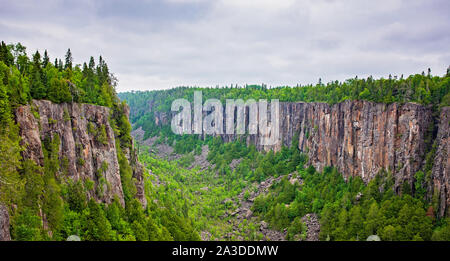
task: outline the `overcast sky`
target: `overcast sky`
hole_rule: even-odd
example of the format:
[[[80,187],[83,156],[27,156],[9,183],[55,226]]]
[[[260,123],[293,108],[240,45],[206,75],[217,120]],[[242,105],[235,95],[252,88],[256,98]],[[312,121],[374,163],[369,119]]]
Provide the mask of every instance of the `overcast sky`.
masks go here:
[[[252,83],[265,83],[272,86],[316,83],[320,77],[323,82],[347,79],[356,76],[387,77],[390,73],[395,75],[419,73],[431,68],[433,74],[443,75],[450,64],[450,0],[404,0],[374,1],[350,0],[346,1],[320,0],[303,1],[287,0],[192,0],[98,1],[62,1],[50,0],[32,1],[0,0],[0,39],[8,43],[20,42],[28,47],[28,53],[48,49],[51,59],[58,57],[63,59],[67,48],[71,48],[75,63],[87,62],[90,56],[102,55],[119,81],[118,91],[164,89],[184,85],[209,86]]]

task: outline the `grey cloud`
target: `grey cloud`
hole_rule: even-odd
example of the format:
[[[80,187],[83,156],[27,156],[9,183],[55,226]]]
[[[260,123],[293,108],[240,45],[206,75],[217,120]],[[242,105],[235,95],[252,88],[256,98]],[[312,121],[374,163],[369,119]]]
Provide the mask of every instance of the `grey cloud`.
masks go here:
[[[247,2],[233,0],[211,1],[192,0],[110,1],[67,1],[45,0],[36,5],[34,1],[24,1],[0,0],[0,37],[7,42],[21,42],[27,45],[30,51],[47,48],[52,56],[63,56],[69,46],[75,57],[75,62],[85,61],[92,55],[102,55],[120,80],[118,91],[137,89],[158,89],[174,87],[180,85],[215,85],[255,83],[266,83],[273,86],[315,83],[321,77],[323,81],[342,80],[356,76],[381,76],[417,73],[431,66],[433,73],[443,74],[450,63],[449,39],[450,23],[450,5],[445,0],[345,1],[297,1],[283,0]]]

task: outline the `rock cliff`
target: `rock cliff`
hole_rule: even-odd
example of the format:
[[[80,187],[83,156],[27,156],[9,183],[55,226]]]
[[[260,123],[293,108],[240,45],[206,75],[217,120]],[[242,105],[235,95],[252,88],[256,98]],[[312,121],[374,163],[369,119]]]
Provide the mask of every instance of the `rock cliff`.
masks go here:
[[[30,159],[43,166],[44,155],[43,150],[43,140],[47,138],[54,138],[58,136],[60,140],[59,147],[59,160],[67,162],[67,175],[74,180],[85,180],[89,179],[95,182],[95,187],[102,186],[104,193],[100,194],[91,191],[88,196],[100,202],[110,203],[116,194],[124,205],[124,200],[114,132],[109,120],[110,110],[106,107],[87,104],[67,103],[57,104],[44,100],[33,100],[31,105],[22,106],[16,109],[16,120],[20,128],[21,142],[25,149],[22,153],[24,159]],[[143,168],[138,161],[134,150],[128,150],[125,154],[133,170],[133,176],[137,181],[138,192],[137,196],[142,203],[146,204],[145,196],[143,190]]]
[[[440,216],[444,216],[447,211],[447,215],[449,213],[448,209],[450,205],[450,158],[448,154],[450,150],[450,107],[443,107],[440,115],[438,128],[438,132],[435,145],[436,144],[437,148],[434,160],[432,171],[432,182],[436,195],[439,195],[439,207]]]
[[[360,176],[366,183],[375,177],[380,170],[389,170],[395,179],[395,188],[398,193],[402,183],[406,181],[413,185],[415,172],[424,169],[426,152],[431,147],[426,142],[427,135],[434,138],[437,145],[437,151],[433,162],[432,183],[440,196],[440,205],[439,210],[442,217],[450,204],[449,169],[450,160],[448,156],[449,144],[449,120],[450,107],[443,108],[439,119],[434,119],[432,109],[415,103],[397,104],[384,104],[365,101],[346,101],[341,103],[330,105],[326,103],[280,102],[280,118],[279,139],[273,146],[261,145],[258,135],[246,135],[247,144],[255,144],[259,150],[280,150],[283,145],[290,146],[294,138],[298,135],[299,149],[308,155],[309,163],[321,170],[326,166],[334,166],[347,178],[351,176]],[[155,123],[159,125],[170,124],[170,119],[174,113],[169,113],[154,111]],[[435,122],[439,122],[437,129],[437,137],[432,137],[433,129],[429,128]],[[224,134],[220,135],[224,141],[231,141],[237,136]],[[248,110],[246,110],[246,124],[248,124]]]
[[[334,166],[346,176],[359,176],[366,182],[373,178],[381,169],[390,170],[394,175],[397,181],[401,182],[405,180],[412,182],[414,174],[422,166],[425,154],[425,135],[432,120],[431,110],[416,104],[408,103],[404,105],[392,104],[388,105],[362,101],[348,101],[331,106],[323,103],[290,103],[282,105],[282,118],[280,130],[281,135],[280,140],[275,149],[279,149],[281,144],[289,145],[295,133],[299,133],[299,149],[308,154],[310,163],[320,170],[325,166]]]
[[[373,178],[381,169],[390,170],[399,182],[406,180],[412,181],[414,174],[422,167],[426,151],[425,137],[432,120],[432,113],[431,109],[412,103],[401,105],[395,103],[389,105],[363,101],[346,101],[333,105],[322,103],[280,103],[280,115],[279,140],[273,145],[262,145],[257,135],[247,135],[247,142],[254,145],[261,150],[280,150],[282,146],[290,146],[294,138],[298,136],[299,149],[308,155],[309,163],[321,170],[326,166],[334,166],[347,177],[352,176],[359,176],[366,182]],[[234,139],[236,135],[221,135],[227,141]]]

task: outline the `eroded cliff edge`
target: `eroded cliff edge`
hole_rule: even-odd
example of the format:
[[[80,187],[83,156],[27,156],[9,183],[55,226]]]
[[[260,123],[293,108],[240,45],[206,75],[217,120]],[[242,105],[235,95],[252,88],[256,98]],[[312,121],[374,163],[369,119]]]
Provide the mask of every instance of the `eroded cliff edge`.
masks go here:
[[[26,148],[22,153],[23,159],[31,159],[41,166],[44,164],[43,143],[44,139],[59,137],[59,158],[61,162],[66,162],[67,175],[74,180],[80,180],[84,182],[89,179],[94,182],[95,187],[101,186],[103,193],[99,194],[94,191],[89,192],[89,197],[93,198],[99,202],[110,203],[116,194],[124,206],[124,198],[117,152],[115,135],[109,120],[110,116],[110,109],[106,107],[88,104],[68,103],[57,104],[44,100],[33,100],[31,104],[19,107],[16,111],[16,120],[20,128],[21,144]],[[138,159],[131,143],[131,148],[123,152],[133,170],[133,176],[138,193],[136,195],[142,204],[146,205],[145,195],[143,191],[144,170]]]

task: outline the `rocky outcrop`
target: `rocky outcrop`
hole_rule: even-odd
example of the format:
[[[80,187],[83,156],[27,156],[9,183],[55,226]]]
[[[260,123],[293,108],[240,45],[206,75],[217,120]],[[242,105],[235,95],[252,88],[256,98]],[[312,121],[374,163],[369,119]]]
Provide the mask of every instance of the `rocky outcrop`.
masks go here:
[[[61,174],[65,172],[71,179],[84,181],[89,180],[94,181],[96,189],[100,186],[100,190],[89,192],[89,197],[93,198],[100,202],[110,203],[113,199],[114,195],[118,196],[122,204],[124,204],[123,192],[120,175],[120,169],[117,156],[116,143],[113,129],[109,122],[110,110],[106,107],[87,104],[67,103],[57,104],[44,100],[33,100],[31,105],[21,106],[16,111],[16,120],[20,128],[21,142],[25,149],[22,153],[24,159],[31,159],[40,165],[44,165],[43,143],[44,139],[59,137],[59,156],[60,162],[65,162],[65,167],[60,169]],[[143,191],[143,169],[137,160],[137,157],[133,149],[125,153],[133,169],[133,177],[137,180],[138,196],[142,203],[146,203]]]
[[[422,167],[425,151],[425,135],[431,122],[431,110],[420,105],[409,103],[403,105],[393,104],[388,105],[362,101],[348,101],[331,106],[321,103],[285,104],[282,111],[292,111],[292,115],[296,115],[297,119],[282,121],[281,132],[281,142],[286,145],[290,142],[295,133],[299,133],[299,149],[308,154],[310,163],[320,170],[327,166],[334,166],[345,176],[359,176],[366,182],[370,180],[382,169],[389,170],[393,173],[397,183],[407,180],[412,182],[414,174]]]
[[[125,149],[125,155],[133,171],[132,176],[135,181],[136,190],[136,194],[135,196],[141,203],[144,207],[147,206],[147,200],[145,196],[144,181],[144,167],[138,160],[138,155],[136,150],[135,149],[134,141],[132,141],[132,144],[131,149]]]
[[[154,111],[155,124],[159,126],[167,125],[169,122],[169,114],[164,112]]]
[[[436,141],[437,150],[434,158],[434,162],[432,170],[432,182],[435,192],[439,197],[439,212],[440,216],[446,215],[444,214],[449,212],[448,209],[450,205],[450,159],[449,155],[450,147],[450,106],[442,108],[439,120],[438,131]]]
[[[125,149],[125,155],[131,167],[133,172],[132,176],[135,181],[136,191],[135,197],[139,200],[144,207],[147,206],[147,201],[145,196],[144,183],[144,166],[139,162],[138,157],[138,153],[135,148],[134,139],[131,142],[131,149]],[[130,109],[128,105],[124,106],[124,112],[129,120],[130,114]]]
[[[389,105],[364,101],[347,101],[333,105],[325,103],[290,103],[284,102],[280,103],[279,138],[274,145],[263,145],[258,135],[246,135],[247,143],[256,145],[259,150],[280,150],[283,146],[290,146],[294,138],[298,137],[299,149],[308,155],[309,163],[321,170],[326,166],[335,166],[345,177],[354,176],[359,176],[366,182],[372,179],[381,169],[388,170],[394,174],[397,186],[406,180],[412,183],[414,179],[414,174],[423,166],[426,151],[425,136],[433,119],[431,109],[415,103],[407,103],[403,105],[394,103]],[[221,135],[226,142],[236,139],[236,135]]]
[[[9,214],[7,208],[3,205],[0,204],[0,241],[9,241],[10,239],[10,234],[9,225],[10,227],[9,218]]]
[[[282,146],[290,146],[294,138],[298,136],[298,145],[300,150],[308,155],[309,163],[321,170],[326,166],[335,166],[345,177],[354,176],[359,176],[366,182],[372,179],[381,169],[388,170],[394,174],[397,186],[404,181],[413,182],[415,173],[423,166],[426,151],[425,136],[433,119],[431,109],[415,103],[407,103],[403,105],[395,103],[389,105],[364,101],[347,101],[333,105],[325,103],[295,103],[281,102],[279,118],[279,139],[272,145],[263,145],[258,135],[246,135],[247,143],[256,145],[259,150],[281,150]],[[226,141],[234,140],[238,135],[220,135]],[[248,115],[245,123],[248,124]]]
[[[258,217],[254,216],[251,209],[256,198],[262,194],[267,195],[271,186],[274,184],[279,183],[283,178],[287,178],[292,184],[297,183],[300,185],[304,182],[299,178],[293,176],[298,173],[289,173],[291,174],[275,177],[270,177],[258,184],[257,184],[256,188],[246,188],[237,196],[237,200],[236,202],[230,199],[225,199],[222,203],[232,202],[234,206],[239,206],[233,211],[228,211],[224,217],[230,216],[235,217],[235,221],[228,220],[234,226],[234,231],[240,231],[239,225],[245,220],[258,224],[259,222],[259,229],[258,233],[261,233],[263,240],[274,241],[286,241],[287,229],[280,231],[270,228],[265,221],[260,221]],[[248,198],[244,197],[248,192]]]
[[[319,216],[318,218],[317,214],[311,213],[312,214],[307,214],[301,218],[301,221],[305,224],[306,228],[306,236],[305,241],[319,241],[320,225],[319,220]]]

